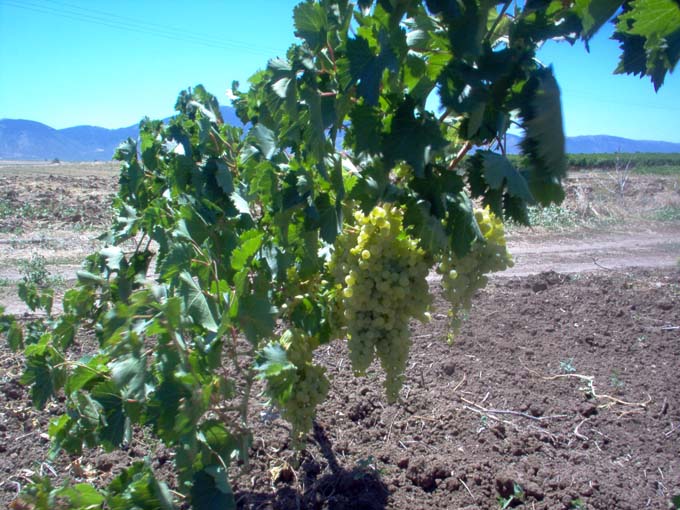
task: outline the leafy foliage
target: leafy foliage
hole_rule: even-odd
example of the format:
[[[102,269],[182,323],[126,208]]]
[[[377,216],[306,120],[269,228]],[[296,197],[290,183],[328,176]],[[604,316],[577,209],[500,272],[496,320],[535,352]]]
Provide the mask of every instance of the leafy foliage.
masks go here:
[[[233,508],[235,504],[228,474],[246,465],[251,438],[248,410],[255,384],[263,384],[265,394],[292,424],[294,438],[302,441],[329,386],[322,367],[313,364],[313,350],[346,333],[342,309],[354,286],[330,262],[342,243],[354,238],[364,219],[386,209],[400,221],[393,234],[369,245],[417,255],[419,279],[427,268],[447,260],[449,278],[468,273],[473,286],[485,281],[482,273],[508,265],[499,217],[527,221],[526,204],[560,202],[566,165],[559,90],[551,70],[535,60],[537,46],[548,39],[586,40],[622,6],[622,2],[562,1],[527,2],[509,15],[510,1],[363,0],[356,6],[347,0],[325,0],[301,3],[293,13],[298,43],[251,78],[248,92],[235,91],[235,107],[248,132],[223,124],[216,99],[201,86],[180,93],[176,116],[166,122],[143,120],[138,141],[128,140],[116,152],[121,172],[112,228],[101,237],[108,246],[86,259],[76,286],[65,293],[63,315],[52,317],[49,290],[26,286],[21,294],[29,306],[47,315],[23,326],[3,315],[0,326],[13,349],[23,349],[27,361],[22,381],[30,386],[35,405],[40,408],[59,393],[65,398],[66,413],[50,423],[54,454],[96,446],[110,450],[127,445],[134,430],[144,427],[175,452],[178,490],[194,509]],[[617,35],[623,44],[623,71],[651,76],[657,88],[678,60],[676,3],[669,0],[627,1],[617,19]],[[134,464],[100,492],[79,484],[57,489],[39,479],[21,496],[37,509],[53,508],[56,500],[71,508],[175,508],[172,495],[145,464]],[[372,347],[388,369],[389,398],[397,397],[409,341],[405,335],[398,360],[378,341]],[[512,121],[524,128],[523,157],[517,165],[506,159],[503,139]],[[100,349],[75,361],[69,351],[80,328],[93,330]],[[366,323],[392,316],[351,302]],[[455,303],[471,293],[461,278],[452,294]],[[463,166],[463,156],[475,145],[483,148]],[[472,199],[479,199],[493,211],[476,212]],[[380,280],[388,289],[398,268]]]
[[[674,0],[636,0],[629,2],[624,2],[624,12],[617,17],[617,31],[613,37],[621,42],[622,56],[615,72],[650,76],[656,91],[662,86],[666,74],[668,70],[672,71],[680,58],[680,4]]]

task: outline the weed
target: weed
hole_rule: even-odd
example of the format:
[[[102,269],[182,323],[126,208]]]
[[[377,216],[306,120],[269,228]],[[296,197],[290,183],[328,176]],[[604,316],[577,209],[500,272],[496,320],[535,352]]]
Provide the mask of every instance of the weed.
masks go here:
[[[28,285],[34,285],[38,287],[43,288],[58,284],[63,283],[63,278],[59,276],[53,276],[46,267],[46,261],[45,257],[34,252],[29,260],[20,262],[20,269],[19,269],[23,282]]]
[[[620,379],[620,375],[618,371],[613,369],[610,378],[610,382],[613,387],[617,389],[623,389],[625,385],[625,383]]]
[[[29,220],[38,218],[49,217],[51,211],[45,205],[41,206],[26,202],[27,203],[19,204],[6,200],[2,200],[0,203],[0,219],[8,218],[11,217],[25,219]]]
[[[586,508],[584,503],[580,498],[576,498],[576,499],[571,500],[569,509],[580,510],[585,510],[585,507]]]
[[[631,159],[628,159],[624,166],[621,161],[621,155],[618,151],[616,155],[614,167],[612,172],[608,172],[608,175],[613,185],[613,192],[623,198],[625,191],[626,185],[630,176],[631,168]]]
[[[353,479],[355,480],[359,480],[365,477],[367,473],[374,472],[380,475],[384,475],[384,470],[378,467],[376,459],[371,455],[366,458],[359,459],[356,463],[356,470],[354,470]]]
[[[635,174],[644,175],[658,175],[663,176],[680,174],[680,165],[661,165],[659,166],[639,166],[634,168],[633,171]]]
[[[659,209],[655,212],[653,217],[656,221],[671,222],[680,221],[680,206],[676,205],[670,205]]]
[[[577,225],[577,214],[571,209],[553,204],[547,207],[533,206],[528,208],[529,219],[532,226],[545,228],[551,230],[563,230],[567,228],[571,228]]]
[[[514,482],[513,485],[513,493],[506,498],[499,496],[497,500],[501,509],[504,510],[510,507],[514,503],[519,504],[525,501],[525,495],[524,490],[518,483]]]
[[[367,458],[363,458],[359,459],[356,463],[358,468],[366,470],[369,469],[375,469],[375,465],[376,463],[375,458],[371,455],[370,454]]]
[[[576,369],[573,363],[574,363],[574,359],[573,357],[566,360],[563,360],[559,362],[560,368],[561,371],[565,373],[575,373]]]
[[[3,219],[12,215],[15,211],[15,209],[9,201],[4,200],[0,200],[0,219]]]
[[[23,281],[28,284],[33,284],[42,287],[46,287],[51,273],[46,269],[46,261],[45,257],[37,253],[33,253],[30,259],[26,261],[22,261],[20,264],[20,271]]]

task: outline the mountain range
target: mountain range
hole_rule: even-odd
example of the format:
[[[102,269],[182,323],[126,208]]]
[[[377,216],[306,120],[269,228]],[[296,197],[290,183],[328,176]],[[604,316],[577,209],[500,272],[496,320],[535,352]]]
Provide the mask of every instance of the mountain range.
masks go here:
[[[136,139],[138,135],[138,124],[116,129],[109,129],[96,126],[78,126],[61,129],[55,129],[39,122],[21,119],[0,119],[0,160],[49,160],[58,159],[62,161],[110,161],[117,146],[129,137]],[[241,125],[232,107],[222,107],[221,111],[224,121],[231,124]]]
[[[81,161],[110,160],[117,146],[128,137],[137,138],[139,126],[135,125],[116,129],[110,129],[94,126],[79,126],[62,129],[56,129],[35,121],[18,119],[0,119],[0,160],[44,160]],[[568,153],[607,153],[622,152],[629,153],[642,152],[671,153],[680,152],[680,143],[658,141],[636,140],[605,135],[566,137],[566,148]],[[224,106],[220,109],[226,123],[241,125],[233,108]],[[507,134],[507,147],[509,153],[518,153],[521,138],[517,135]]]

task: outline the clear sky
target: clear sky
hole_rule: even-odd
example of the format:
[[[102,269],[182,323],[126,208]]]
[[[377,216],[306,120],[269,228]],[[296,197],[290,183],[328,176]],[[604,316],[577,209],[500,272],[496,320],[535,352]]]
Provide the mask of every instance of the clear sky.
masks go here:
[[[244,83],[253,72],[264,67],[269,58],[283,55],[293,41],[292,10],[297,0],[195,0],[191,2],[174,0],[0,0],[0,118],[21,118],[39,121],[56,128],[87,124],[113,128],[136,124],[144,115],[157,119],[171,115],[178,91],[201,82],[223,103],[228,103],[226,92],[234,79]],[[609,29],[592,40],[590,54],[586,53],[582,44],[572,47],[565,43],[548,43],[538,55],[542,61],[553,66],[562,90],[566,132],[568,136],[606,134],[636,139],[680,141],[680,70],[669,76],[659,93],[655,93],[649,79],[611,75],[617,63],[618,45],[608,39]]]

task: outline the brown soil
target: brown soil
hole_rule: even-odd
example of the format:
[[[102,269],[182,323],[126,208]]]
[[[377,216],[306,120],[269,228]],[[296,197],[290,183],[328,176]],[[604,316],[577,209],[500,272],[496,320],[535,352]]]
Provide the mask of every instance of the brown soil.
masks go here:
[[[476,298],[471,314],[453,345],[447,345],[446,303],[436,298],[431,324],[412,324],[413,347],[401,403],[390,405],[385,402],[381,371],[377,366],[364,378],[353,377],[343,341],[319,349],[318,357],[332,377],[332,389],[305,450],[297,453],[290,445],[287,424],[264,408],[253,409],[254,439],[251,470],[236,479],[235,488],[241,509],[497,509],[502,507],[534,509],[667,509],[672,496],[680,494],[680,397],[676,380],[680,357],[680,270],[677,266],[680,225],[635,223],[596,238],[589,231],[558,236],[541,231],[512,237],[518,263],[512,272],[496,278]],[[106,453],[92,450],[80,458],[64,456],[48,461],[47,424],[61,409],[58,401],[39,413],[32,409],[26,389],[18,383],[22,362],[1,343],[0,352],[0,507],[7,507],[33,474],[103,484],[129,463],[148,456],[154,468],[172,485],[172,454],[142,433],[125,451]]]

